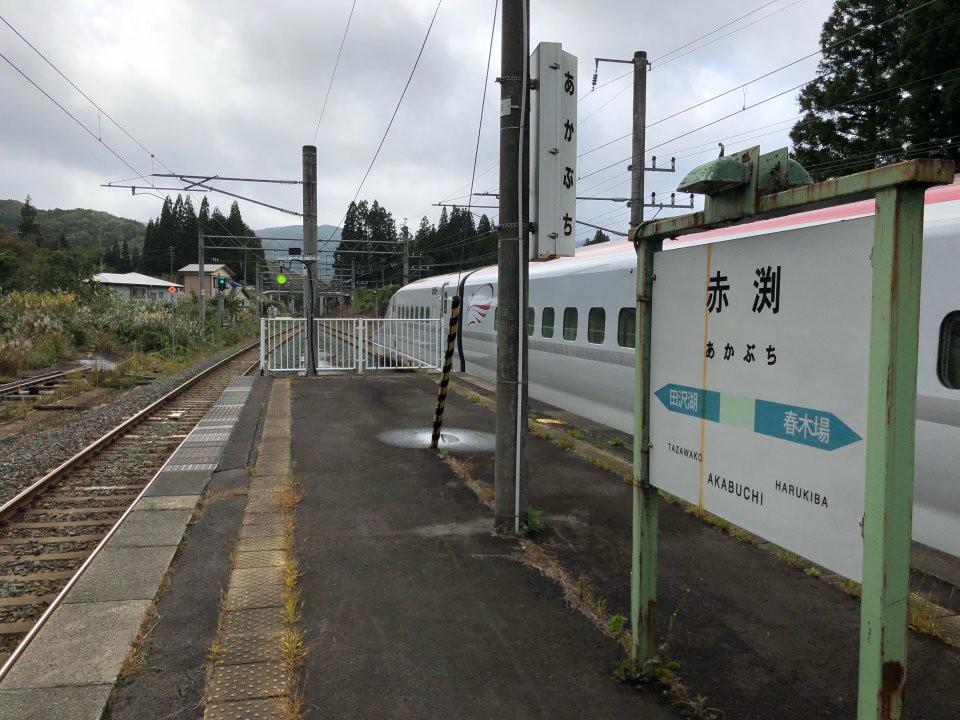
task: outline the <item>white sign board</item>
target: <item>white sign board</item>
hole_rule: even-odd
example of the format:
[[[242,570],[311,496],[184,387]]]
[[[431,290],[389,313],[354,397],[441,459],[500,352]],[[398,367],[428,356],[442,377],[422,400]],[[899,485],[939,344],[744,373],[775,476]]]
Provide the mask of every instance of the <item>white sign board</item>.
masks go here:
[[[873,217],[663,251],[655,255],[651,363],[651,480],[654,485],[849,578],[860,581],[862,567],[862,520],[864,505]]]
[[[530,80],[536,80],[536,89],[531,92],[531,188],[530,211],[535,230],[532,235],[530,257],[534,259],[574,255],[576,231],[577,83],[577,57],[562,50],[560,43],[540,43],[530,58]]]

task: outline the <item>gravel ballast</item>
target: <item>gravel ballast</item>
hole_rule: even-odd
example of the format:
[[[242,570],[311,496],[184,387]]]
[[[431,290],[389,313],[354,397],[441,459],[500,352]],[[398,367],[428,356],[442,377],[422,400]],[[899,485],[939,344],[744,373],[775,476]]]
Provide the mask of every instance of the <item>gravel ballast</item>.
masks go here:
[[[18,435],[0,439],[0,503],[7,501],[31,483],[59,465],[112,429],[179,385],[228,356],[248,346],[246,342],[205,358],[170,376],[160,377],[149,385],[136,387],[125,393],[115,401],[103,406],[85,411],[56,428],[35,433]]]

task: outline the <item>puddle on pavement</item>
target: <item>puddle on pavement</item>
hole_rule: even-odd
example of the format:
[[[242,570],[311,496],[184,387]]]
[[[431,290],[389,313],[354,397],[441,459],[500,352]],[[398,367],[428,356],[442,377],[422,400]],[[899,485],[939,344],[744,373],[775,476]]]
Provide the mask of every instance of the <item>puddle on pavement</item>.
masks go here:
[[[495,438],[494,434],[459,428],[451,428],[442,432],[438,447],[453,450],[476,451],[493,451],[495,447]],[[432,429],[419,429],[407,428],[383,432],[377,436],[380,442],[397,447],[420,449],[429,447],[432,439]]]

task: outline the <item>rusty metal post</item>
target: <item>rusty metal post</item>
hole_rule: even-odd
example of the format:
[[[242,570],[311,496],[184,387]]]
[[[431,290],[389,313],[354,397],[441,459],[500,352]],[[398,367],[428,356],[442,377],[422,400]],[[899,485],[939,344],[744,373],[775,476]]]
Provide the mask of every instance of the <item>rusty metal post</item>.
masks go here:
[[[873,276],[871,321],[864,534],[858,709],[858,720],[892,720],[902,718],[905,677],[914,457],[918,337],[924,197],[924,185],[905,185],[882,190],[877,193],[872,264]]]
[[[451,308],[448,333],[441,378],[438,394],[437,408],[435,414],[431,444],[431,448],[437,449],[441,433],[442,423],[445,403],[453,361],[453,357],[459,326],[461,302],[459,296],[454,296],[451,303]]]

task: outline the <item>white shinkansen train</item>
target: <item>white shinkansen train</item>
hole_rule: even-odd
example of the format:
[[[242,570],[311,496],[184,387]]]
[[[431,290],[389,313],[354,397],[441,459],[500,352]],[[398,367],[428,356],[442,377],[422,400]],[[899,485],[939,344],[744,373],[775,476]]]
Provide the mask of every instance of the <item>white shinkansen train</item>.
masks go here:
[[[577,256],[530,264],[528,323],[529,392],[532,397],[630,434],[633,426],[636,253],[629,241],[615,241],[577,250]],[[926,192],[919,345],[913,537],[917,541],[960,557],[960,276],[960,178],[953,185],[933,188]],[[391,299],[387,317],[405,319],[448,317],[451,298],[458,294],[463,298],[461,345],[453,367],[487,380],[496,380],[497,268],[492,266],[477,270],[431,277],[406,285]],[[843,221],[874,214],[872,200],[688,236],[677,245],[793,231],[816,225],[836,224],[839,236]]]

